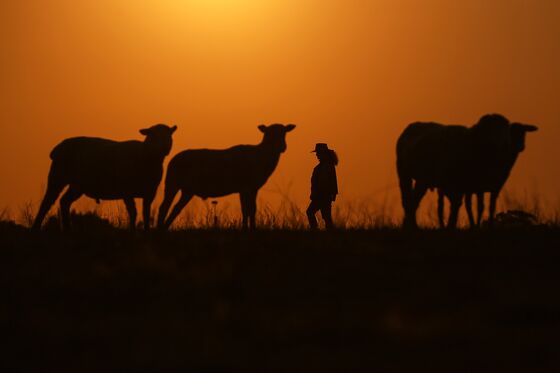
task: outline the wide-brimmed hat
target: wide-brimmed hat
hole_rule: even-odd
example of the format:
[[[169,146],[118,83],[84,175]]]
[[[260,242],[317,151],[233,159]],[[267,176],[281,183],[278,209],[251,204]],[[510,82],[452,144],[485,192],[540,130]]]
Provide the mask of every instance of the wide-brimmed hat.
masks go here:
[[[325,143],[317,143],[315,146],[315,148],[312,152],[311,150],[312,154],[314,152],[318,153],[320,152],[324,152],[328,150],[329,150],[328,145]]]

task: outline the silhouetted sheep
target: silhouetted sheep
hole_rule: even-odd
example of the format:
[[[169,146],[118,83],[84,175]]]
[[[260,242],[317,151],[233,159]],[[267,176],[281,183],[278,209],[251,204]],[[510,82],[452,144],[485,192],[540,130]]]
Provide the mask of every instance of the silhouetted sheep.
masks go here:
[[[466,193],[458,197],[456,194],[446,195],[446,192],[441,188],[437,188],[438,197],[437,206],[438,218],[439,224],[441,228],[445,228],[446,224],[445,225],[444,213],[445,197],[452,198],[457,197],[458,198],[464,198],[465,206],[471,228],[480,226],[481,221],[484,208],[484,192],[472,193]],[[477,213],[476,220],[473,214],[472,207],[472,197],[475,193],[477,197]]]
[[[500,144],[499,151],[495,151],[497,155],[490,159],[491,162],[481,159],[478,162],[484,165],[481,169],[487,172],[475,175],[474,180],[475,185],[467,189],[467,193],[465,199],[467,211],[469,215],[469,220],[473,223],[471,201],[472,194],[477,194],[478,198],[478,207],[479,215],[476,224],[478,227],[481,222],[481,215],[484,209],[484,200],[483,196],[485,192],[490,192],[490,202],[488,223],[491,226],[494,220],[496,208],[496,202],[500,192],[505,184],[520,153],[525,149],[526,133],[537,131],[538,127],[534,125],[518,123],[511,123],[508,129],[507,138],[506,142]]]
[[[172,158],[168,166],[165,184],[165,197],[158,214],[158,228],[167,229],[194,195],[203,198],[224,196],[234,193],[239,193],[243,218],[243,227],[255,227],[256,202],[257,192],[265,183],[276,167],[281,154],[286,150],[285,134],[295,129],[295,125],[274,124],[269,126],[259,125],[259,130],[264,133],[261,143],[257,145],[239,145],[223,150],[201,149],[183,151]],[[167,214],[176,195],[180,190],[182,195],[167,218]]]
[[[466,209],[471,227],[480,226],[484,209],[484,192],[490,192],[490,208],[488,222],[491,227],[495,218],[496,202],[498,197],[509,176],[519,154],[525,149],[525,143],[526,133],[536,131],[537,126],[518,123],[509,123],[505,117],[494,114],[482,117],[478,124],[472,127],[472,131],[479,131],[474,136],[475,152],[472,161],[475,166],[465,183],[464,189]],[[478,212],[476,222],[473,216],[472,209],[472,194],[477,194],[477,208]],[[458,217],[452,215],[450,219],[454,226]],[[458,193],[451,193],[452,197]],[[444,207],[438,207],[439,211]],[[456,215],[457,211],[451,211]],[[460,189],[453,192],[460,192]],[[448,194],[448,190],[443,194]]]
[[[490,221],[495,214],[495,203],[501,189],[506,181],[518,155],[524,148],[526,132],[536,131],[537,127],[518,123],[510,124],[506,118],[498,114],[490,114],[482,117],[477,124],[469,128],[462,126],[419,122],[409,125],[401,135],[397,143],[397,169],[401,191],[402,204],[405,211],[404,226],[416,227],[416,209],[428,188],[441,188],[439,201],[443,201],[442,195],[446,195],[451,200],[451,210],[448,227],[456,227],[458,212],[465,194],[470,202],[470,195],[491,191]],[[443,206],[438,207],[438,214],[442,216]],[[472,210],[469,214],[472,219]],[[467,210],[471,209],[470,203]]]
[[[69,228],[69,213],[71,204],[84,194],[97,200],[103,199],[108,200],[123,199],[129,215],[131,229],[135,228],[137,214],[134,198],[143,198],[143,207],[144,229],[148,230],[150,222],[150,208],[163,174],[163,160],[170,152],[172,145],[172,135],[177,127],[169,127],[163,124],[158,124],[139,132],[146,137],[144,141],[129,141],[119,142],[101,138],[83,137],[69,138],[58,144],[49,155],[52,161],[49,173],[47,190],[33,225],[33,229],[39,229],[46,214],[65,187],[70,186],[60,200],[62,223],[65,228]]]

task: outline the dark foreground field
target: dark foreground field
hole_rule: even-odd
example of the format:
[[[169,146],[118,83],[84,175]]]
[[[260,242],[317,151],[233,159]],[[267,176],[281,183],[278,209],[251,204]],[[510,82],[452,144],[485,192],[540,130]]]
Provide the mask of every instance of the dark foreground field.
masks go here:
[[[560,229],[536,228],[520,231],[474,232],[446,232],[428,231],[406,234],[398,230],[354,231],[315,233],[292,231],[187,231],[145,235],[109,228],[77,231],[67,235],[54,232],[36,235],[5,223],[0,228],[0,255],[2,286],[2,357],[3,372],[150,372],[310,372],[517,371],[521,372],[560,371]]]

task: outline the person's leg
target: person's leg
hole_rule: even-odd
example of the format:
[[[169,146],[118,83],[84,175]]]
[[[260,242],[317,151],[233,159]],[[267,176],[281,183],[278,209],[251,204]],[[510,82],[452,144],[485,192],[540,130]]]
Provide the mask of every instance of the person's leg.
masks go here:
[[[317,220],[315,216],[316,212],[320,209],[320,206],[318,206],[317,202],[312,200],[306,212],[308,219],[310,227],[310,229],[314,230],[318,228],[318,225]]]
[[[321,209],[321,215],[325,223],[325,226],[327,230],[333,230],[334,228],[333,222],[332,219],[332,206],[330,201],[327,201],[322,204]]]

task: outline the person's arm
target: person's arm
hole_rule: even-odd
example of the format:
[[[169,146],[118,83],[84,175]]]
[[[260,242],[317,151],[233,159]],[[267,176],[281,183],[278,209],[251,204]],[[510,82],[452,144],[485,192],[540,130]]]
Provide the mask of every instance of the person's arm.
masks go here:
[[[313,199],[317,197],[319,192],[319,186],[320,182],[318,172],[318,167],[316,166],[313,170],[311,180],[311,190],[310,199]]]
[[[329,177],[329,191],[332,197],[333,202],[334,201],[338,192],[337,178],[335,166],[334,165],[330,168]]]

